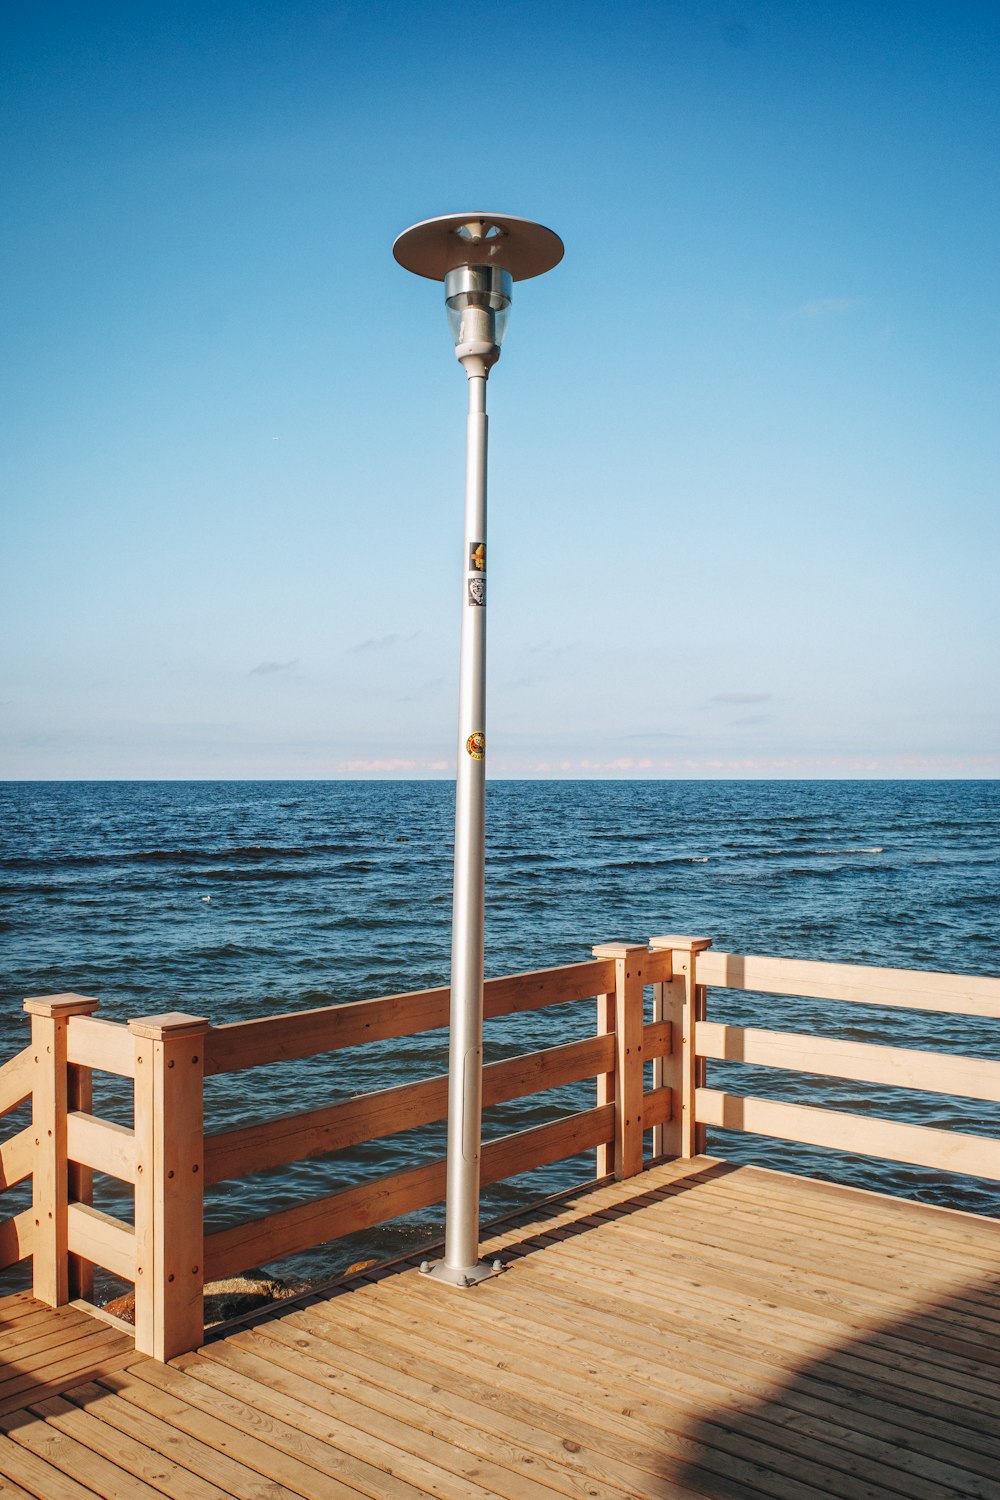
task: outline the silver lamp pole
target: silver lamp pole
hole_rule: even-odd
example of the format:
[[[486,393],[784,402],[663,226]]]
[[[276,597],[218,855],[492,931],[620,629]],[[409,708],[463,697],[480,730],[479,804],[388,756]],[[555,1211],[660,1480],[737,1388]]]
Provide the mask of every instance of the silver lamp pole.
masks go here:
[[[467,457],[462,599],[451,972],[448,1143],[445,1257],[428,1271],[448,1284],[466,1287],[484,1279],[495,1270],[479,1260],[479,1211],[481,1142],[484,943],[486,550],[487,435],[486,385],[490,369],[498,360],[511,300],[513,282],[538,275],[554,267],[563,256],[563,243],[552,231],[525,219],[475,212],[432,219],[413,226],[396,238],[393,256],[407,270],[444,283],[446,305],[459,360],[468,378]]]

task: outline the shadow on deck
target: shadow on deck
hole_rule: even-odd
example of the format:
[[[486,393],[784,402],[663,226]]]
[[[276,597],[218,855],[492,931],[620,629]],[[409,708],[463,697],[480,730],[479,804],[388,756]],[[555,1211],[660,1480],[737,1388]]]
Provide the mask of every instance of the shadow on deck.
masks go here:
[[[68,1308],[54,1315],[22,1296],[0,1305],[0,1456],[1,1492],[57,1500],[96,1496],[413,1497],[682,1496],[878,1497],[999,1496],[1000,1236],[995,1222],[755,1169],[702,1160],[664,1164],[628,1182],[581,1190],[502,1225],[484,1249],[503,1256],[509,1271],[465,1294],[396,1265],[258,1317],[165,1366],[133,1354],[126,1336]]]

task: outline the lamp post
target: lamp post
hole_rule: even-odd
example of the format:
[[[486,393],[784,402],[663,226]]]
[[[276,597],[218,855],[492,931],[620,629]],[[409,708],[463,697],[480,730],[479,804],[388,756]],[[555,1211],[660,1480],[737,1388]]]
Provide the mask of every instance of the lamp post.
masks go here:
[[[446,1224],[444,1259],[430,1269],[430,1274],[454,1286],[472,1286],[494,1270],[478,1260],[482,1089],[482,1044],[484,947],[486,539],[487,442],[486,381],[499,356],[515,282],[542,274],[561,261],[564,246],[557,235],[537,223],[508,216],[471,212],[426,220],[404,231],[395,241],[392,254],[405,269],[444,284],[446,307],[459,359],[468,377],[467,451],[452,931]]]

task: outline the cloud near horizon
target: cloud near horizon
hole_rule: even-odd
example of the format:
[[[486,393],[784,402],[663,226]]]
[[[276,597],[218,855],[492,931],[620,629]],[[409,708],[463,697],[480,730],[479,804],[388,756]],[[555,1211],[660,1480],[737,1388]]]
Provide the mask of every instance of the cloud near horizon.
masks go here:
[[[679,740],[691,739],[690,734],[681,731],[651,730],[627,733],[624,737],[631,740],[664,740],[668,739]]]
[[[418,630],[405,635],[400,633],[393,633],[378,637],[369,637],[347,648],[348,655],[388,649],[397,644],[414,640],[420,635]]]
[[[439,773],[455,769],[453,764],[441,758],[373,757],[360,757],[337,762],[333,768],[334,774],[364,777],[373,776],[377,777],[410,772],[425,773],[430,772]]]
[[[270,661],[264,661],[252,669],[248,675],[259,675],[264,676],[287,671],[298,665],[299,659],[295,658],[284,662]]]
[[[734,706],[744,706],[760,704],[771,700],[773,695],[768,692],[722,692],[714,695],[708,702]]]

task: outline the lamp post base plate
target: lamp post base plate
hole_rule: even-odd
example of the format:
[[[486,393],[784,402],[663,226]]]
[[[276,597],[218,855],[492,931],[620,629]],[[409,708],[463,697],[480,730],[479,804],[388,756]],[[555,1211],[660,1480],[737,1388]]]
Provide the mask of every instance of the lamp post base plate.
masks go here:
[[[481,1261],[467,1268],[450,1268],[443,1260],[431,1263],[423,1262],[419,1268],[421,1274],[449,1285],[464,1289],[468,1288],[502,1273],[504,1268],[500,1261],[487,1262]]]

